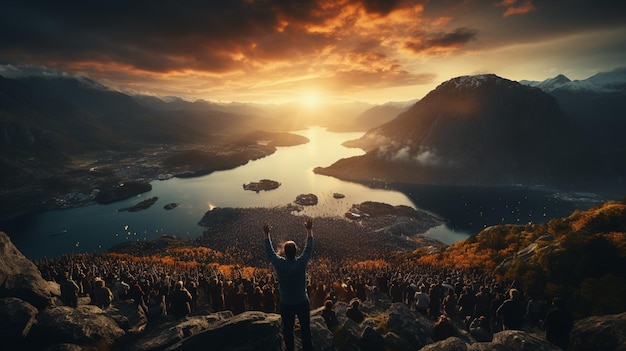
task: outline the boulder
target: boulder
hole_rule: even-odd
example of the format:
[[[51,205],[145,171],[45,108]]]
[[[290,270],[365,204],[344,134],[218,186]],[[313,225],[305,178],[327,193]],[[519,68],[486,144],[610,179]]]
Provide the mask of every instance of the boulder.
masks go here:
[[[346,351],[360,351],[361,334],[362,332],[358,324],[352,320],[346,318],[342,324],[335,330],[334,337],[334,343],[339,350]]]
[[[333,351],[337,349],[333,346],[334,335],[328,328],[324,319],[320,316],[311,316],[311,327],[312,341],[314,346],[316,350],[323,351]]]
[[[178,319],[169,316],[156,323],[137,340],[128,344],[128,349],[139,351],[152,351],[163,350],[186,338],[197,334],[207,329],[214,323],[223,321],[234,316],[230,310],[217,313]]]
[[[10,240],[7,234],[0,232],[0,298],[7,297],[16,297],[28,302],[36,308],[42,310],[51,303],[51,299],[55,290],[53,286],[42,277],[38,268],[19,251]]]
[[[184,339],[165,350],[172,351],[188,351],[203,350],[209,348],[213,350],[244,350],[267,351],[280,351],[283,347],[283,340],[281,332],[281,327],[280,316],[277,314],[268,314],[256,311],[248,311],[224,320],[215,322],[210,325],[208,329]]]
[[[449,338],[427,345],[420,349],[420,351],[463,351],[476,350],[473,347],[457,337],[449,337]]]
[[[626,351],[626,312],[621,314],[601,316],[594,316],[576,321],[570,337],[570,348],[574,350],[579,350],[584,351],[589,350]]]
[[[18,298],[9,297],[0,299],[0,339],[3,343],[16,344],[26,338],[31,328],[35,322],[35,318],[38,312],[36,308],[29,303]]]
[[[124,332],[113,319],[105,315],[103,311],[98,307],[90,305],[83,305],[76,308],[64,306],[52,307],[40,312],[37,316],[37,324],[34,325],[28,338],[42,348],[44,347],[62,343],[70,343],[82,346],[90,346],[109,347],[114,344],[115,340],[123,336]]]
[[[384,335],[385,344],[389,347],[390,350],[413,350],[415,349],[408,340],[405,339],[393,332],[389,332]]]
[[[375,351],[384,350],[386,345],[385,344],[385,340],[383,336],[371,327],[366,327],[363,332],[361,336],[361,351]]]
[[[130,300],[117,301],[104,311],[104,314],[114,320],[122,330],[129,334],[137,334],[144,331],[148,322],[146,314],[142,308],[137,305],[134,301]]]
[[[45,349],[44,351],[81,351],[84,349],[78,345],[66,343],[61,343],[63,344],[59,344],[51,346]]]
[[[492,344],[492,347],[487,347],[487,349],[515,350],[526,351],[557,351],[561,349],[542,338],[538,337],[535,335],[527,333],[523,331],[515,330],[506,330],[494,334],[494,337],[492,343],[476,343],[479,344]]]
[[[432,330],[433,326],[432,322],[426,317],[409,309],[404,303],[392,303],[388,311],[388,317],[386,325],[387,329],[393,332],[397,335],[411,343],[413,349],[419,349],[428,344],[433,343],[433,334]]]
[[[494,340],[491,342],[476,342],[465,340],[462,338],[454,336],[425,346],[419,351],[508,351],[512,350],[527,351],[556,351],[560,349],[544,339],[523,331],[516,331],[511,330],[504,331],[494,334]]]

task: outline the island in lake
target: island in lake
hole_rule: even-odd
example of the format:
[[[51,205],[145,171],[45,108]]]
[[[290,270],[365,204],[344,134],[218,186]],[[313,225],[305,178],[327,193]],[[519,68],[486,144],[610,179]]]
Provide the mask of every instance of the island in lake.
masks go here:
[[[122,211],[134,212],[146,209],[152,206],[158,199],[158,197],[153,197],[142,201],[135,205],[130,207],[121,208],[117,209],[117,212],[124,212]]]
[[[265,179],[263,179],[258,182],[253,182],[246,184],[243,185],[243,189],[246,190],[250,190],[258,192],[262,190],[266,190],[264,191],[275,189],[277,188],[282,184],[278,182],[273,180]]]

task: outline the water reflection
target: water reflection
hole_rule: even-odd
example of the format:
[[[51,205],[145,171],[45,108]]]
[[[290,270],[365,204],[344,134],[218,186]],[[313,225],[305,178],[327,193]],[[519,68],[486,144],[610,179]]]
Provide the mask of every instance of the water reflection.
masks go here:
[[[16,245],[27,257],[35,259],[73,252],[97,252],[122,242],[148,240],[165,233],[182,237],[194,237],[202,234],[202,228],[196,224],[207,211],[217,207],[274,207],[292,203],[299,194],[314,193],[319,197],[318,205],[307,207],[300,214],[310,216],[341,216],[352,204],[367,201],[378,201],[396,205],[413,206],[413,202],[401,192],[381,189],[370,189],[362,185],[346,182],[330,177],[313,174],[313,168],[320,166],[327,166],[339,159],[363,154],[363,150],[346,148],[341,145],[344,141],[359,138],[363,133],[332,133],[316,126],[296,133],[310,138],[310,143],[293,147],[280,147],[274,154],[231,170],[220,171],[198,178],[173,179],[152,182],[153,189],[149,192],[130,199],[107,205],[95,205],[79,208],[46,212],[22,217],[4,225],[3,230],[7,231]],[[242,190],[242,184],[267,178],[279,181],[282,185],[278,189],[256,193]],[[116,212],[118,208],[131,206],[143,200],[155,196],[159,197],[158,202],[148,209],[136,212]],[[179,203],[177,208],[165,212],[163,204]],[[331,196],[335,191],[347,195],[342,199],[336,199]],[[68,231],[63,236],[53,237],[49,234],[62,230]]]
[[[108,205],[94,205],[81,208],[46,212],[22,217],[3,225],[0,229],[8,233],[17,247],[29,258],[36,259],[74,252],[99,252],[121,242],[149,240],[164,233],[181,237],[196,237],[202,233],[202,228],[196,224],[207,211],[217,207],[275,207],[292,203],[298,195],[312,193],[318,195],[318,205],[303,208],[299,214],[312,217],[341,216],[353,205],[367,201],[384,202],[395,206],[405,205],[434,214],[446,220],[446,224],[432,229],[425,235],[450,244],[464,239],[488,226],[503,223],[520,224],[544,222],[552,218],[570,215],[575,204],[544,189],[532,190],[519,187],[497,188],[393,184],[394,191],[388,188],[376,189],[313,173],[314,167],[332,165],[337,159],[361,155],[363,150],[344,148],[340,143],[360,137],[363,133],[332,133],[320,128],[314,127],[297,133],[311,139],[310,143],[293,147],[280,147],[274,154],[231,170],[217,172],[198,178],[172,179],[152,182],[153,189],[149,192],[127,200]],[[242,184],[271,178],[282,184],[276,190],[255,192],[242,190]],[[131,206],[147,198],[159,196],[157,203],[148,209],[137,212],[116,212],[118,208]],[[167,211],[162,208],[167,203],[178,203],[178,208]],[[336,192],[346,195],[339,199],[332,196]],[[63,232],[63,235],[53,236],[54,232]]]

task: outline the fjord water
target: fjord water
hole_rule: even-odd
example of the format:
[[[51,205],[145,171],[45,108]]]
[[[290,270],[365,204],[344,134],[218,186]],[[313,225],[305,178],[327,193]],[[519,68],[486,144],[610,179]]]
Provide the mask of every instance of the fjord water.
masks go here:
[[[382,189],[370,189],[364,186],[313,173],[313,169],[318,166],[327,166],[339,159],[363,154],[362,150],[342,147],[341,142],[360,137],[363,133],[332,133],[317,127],[313,127],[296,133],[311,139],[309,143],[291,147],[280,147],[274,154],[230,170],[214,172],[205,176],[193,178],[174,178],[164,181],[153,180],[151,191],[126,200],[107,205],[93,205],[77,208],[50,211],[24,216],[5,224],[0,230],[6,231],[16,245],[28,258],[37,259],[71,253],[104,251],[113,245],[128,241],[143,241],[165,234],[181,237],[195,237],[201,234],[203,228],[197,224],[206,212],[216,207],[271,207],[287,205],[293,202],[299,194],[314,193],[319,197],[319,205],[305,208],[300,214],[311,216],[341,216],[352,204],[371,200],[397,205],[413,206],[412,202],[401,192]],[[271,179],[282,183],[278,189],[258,192],[243,190],[243,184],[262,179]],[[136,212],[116,212],[120,208],[132,206],[141,201],[154,196],[160,198],[151,208]],[[178,203],[179,207],[166,211],[162,206],[173,202]],[[346,195],[343,199],[332,198],[335,191]]]
[[[203,228],[197,224],[206,212],[216,207],[276,207],[292,203],[299,194],[315,193],[319,199],[318,205],[304,208],[299,214],[306,216],[342,216],[354,204],[370,200],[395,205],[406,205],[438,215],[446,220],[447,224],[432,229],[426,235],[450,244],[466,238],[486,226],[499,223],[524,224],[531,221],[537,222],[569,213],[573,207],[545,192],[511,188],[489,189],[454,187],[413,186],[400,192],[392,189],[374,189],[361,185],[313,173],[314,167],[330,165],[339,159],[363,154],[363,150],[344,148],[340,143],[360,137],[363,133],[333,133],[317,126],[296,133],[309,138],[310,143],[291,147],[280,147],[274,154],[230,170],[215,172],[205,176],[193,178],[174,178],[164,181],[153,180],[151,191],[126,200],[107,205],[93,205],[71,209],[50,211],[23,216],[2,225],[0,229],[8,233],[15,245],[30,259],[39,259],[68,253],[101,252],[121,242],[150,240],[163,234],[192,238],[201,235]],[[258,192],[243,190],[243,184],[262,179],[271,179],[282,183],[278,189]],[[136,212],[116,212],[119,208],[132,206],[143,200],[155,196],[160,198],[151,208]],[[176,208],[167,211],[162,206],[174,202],[180,205]],[[346,198],[336,199],[332,196],[335,192],[344,194]]]

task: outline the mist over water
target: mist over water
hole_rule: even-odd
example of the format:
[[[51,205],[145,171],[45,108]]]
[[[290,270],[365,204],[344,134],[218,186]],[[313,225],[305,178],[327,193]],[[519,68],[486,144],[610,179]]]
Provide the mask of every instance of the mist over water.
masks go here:
[[[339,159],[363,154],[363,150],[346,148],[340,145],[345,141],[359,138],[363,133],[333,133],[317,126],[296,133],[310,138],[310,143],[292,147],[280,147],[274,154],[231,170],[221,171],[197,178],[174,178],[164,181],[153,180],[151,191],[126,200],[107,205],[94,205],[78,208],[50,211],[24,216],[1,225],[0,230],[7,232],[17,247],[30,259],[39,259],[68,253],[101,252],[118,243],[149,240],[164,234],[192,238],[201,235],[203,228],[196,225],[206,212],[217,207],[241,207],[245,208],[282,206],[292,203],[299,194],[315,193],[319,199],[318,205],[304,208],[298,215],[314,217],[342,216],[352,205],[368,201],[375,201],[396,205],[405,205],[434,214],[446,220],[446,224],[432,229],[424,235],[449,244],[465,239],[486,227],[502,223],[520,224],[544,222],[554,217],[569,215],[575,207],[572,202],[564,201],[547,191],[513,187],[505,188],[488,188],[420,185],[393,185],[398,190],[369,188],[363,185],[313,173],[314,167],[330,165]],[[244,190],[242,184],[270,178],[281,183],[279,189],[257,192]],[[119,208],[132,206],[143,200],[155,196],[160,198],[151,208],[136,212],[116,212]],[[177,208],[167,211],[162,206],[174,202],[180,204]],[[336,199],[332,196],[335,192],[344,194],[346,198]]]

